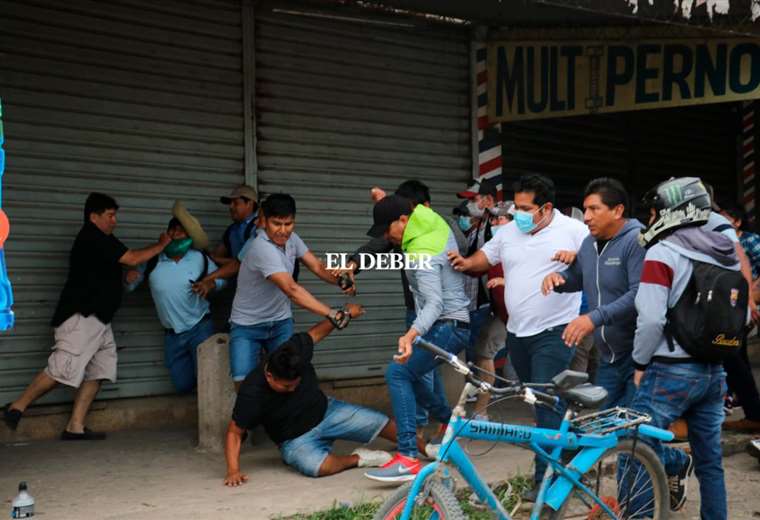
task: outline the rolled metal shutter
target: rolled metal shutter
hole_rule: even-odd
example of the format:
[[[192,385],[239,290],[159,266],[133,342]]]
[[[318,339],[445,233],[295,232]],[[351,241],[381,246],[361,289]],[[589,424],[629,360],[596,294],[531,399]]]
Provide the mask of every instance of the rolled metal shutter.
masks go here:
[[[256,107],[258,176],[261,193],[288,192],[297,200],[296,230],[314,253],[350,252],[367,240],[366,233],[371,224],[370,186],[378,185],[392,192],[403,180],[418,179],[431,187],[433,208],[448,215],[456,202],[455,195],[471,176],[469,72],[468,38],[464,31],[436,29],[431,27],[403,28],[400,23],[381,23],[383,19],[347,21],[345,17],[268,8],[256,12]],[[398,272],[370,272],[359,275],[357,301],[367,306],[367,314],[344,331],[335,332],[316,350],[316,363],[321,376],[328,379],[379,376],[397,348],[397,337],[404,332],[404,306]],[[336,307],[346,301],[335,287],[328,285],[301,269],[304,286],[323,301]],[[294,313],[299,330],[309,327],[319,318],[299,309]]]
[[[0,403],[15,397],[44,366],[52,344],[50,320],[66,275],[70,246],[82,223],[83,202],[90,191],[102,191],[115,197],[121,206],[116,236],[132,248],[154,242],[168,221],[173,200],[180,197],[207,228],[213,241],[219,239],[229,217],[217,198],[243,179],[243,124],[241,56],[241,9],[238,1],[198,0],[191,3],[175,0],[66,1],[39,0],[11,1],[0,1],[0,96],[3,100],[7,162],[4,184],[4,207],[11,221],[11,235],[6,245],[8,267],[15,294],[16,329],[0,337]],[[146,286],[126,297],[113,325],[119,352],[119,382],[104,386],[100,398],[142,396],[173,392],[163,361],[163,334]],[[48,402],[70,399],[72,394],[60,389],[46,398]]]

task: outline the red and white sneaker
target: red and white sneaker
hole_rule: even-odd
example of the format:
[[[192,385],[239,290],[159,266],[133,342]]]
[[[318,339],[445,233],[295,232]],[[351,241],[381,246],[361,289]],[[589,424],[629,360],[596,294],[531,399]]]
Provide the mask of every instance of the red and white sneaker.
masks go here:
[[[379,468],[365,473],[366,477],[372,480],[387,483],[401,483],[413,480],[423,466],[418,459],[411,458],[397,453],[391,460]]]

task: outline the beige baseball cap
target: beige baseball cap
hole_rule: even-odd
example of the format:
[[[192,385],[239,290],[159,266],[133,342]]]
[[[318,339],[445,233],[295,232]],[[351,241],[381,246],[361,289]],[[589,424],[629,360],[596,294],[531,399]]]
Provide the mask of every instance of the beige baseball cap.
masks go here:
[[[193,247],[199,250],[204,250],[208,248],[209,244],[209,240],[199,221],[189,213],[180,200],[176,200],[172,209],[173,216],[181,223],[187,234],[193,241]]]
[[[245,198],[253,201],[257,201],[257,194],[254,188],[248,185],[244,184],[236,187],[230,194],[229,196],[224,196],[220,197],[220,201],[222,204],[229,205],[232,200],[238,198]]]

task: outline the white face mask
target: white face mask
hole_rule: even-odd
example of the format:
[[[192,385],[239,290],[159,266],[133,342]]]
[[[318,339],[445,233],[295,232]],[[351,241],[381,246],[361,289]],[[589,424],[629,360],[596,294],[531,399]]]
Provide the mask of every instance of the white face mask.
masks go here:
[[[484,210],[477,205],[474,201],[469,201],[466,206],[470,216],[479,218],[484,215]]]

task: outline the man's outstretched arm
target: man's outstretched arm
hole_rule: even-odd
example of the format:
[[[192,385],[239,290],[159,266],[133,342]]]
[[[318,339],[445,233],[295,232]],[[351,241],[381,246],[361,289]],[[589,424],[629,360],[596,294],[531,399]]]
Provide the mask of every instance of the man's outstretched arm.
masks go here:
[[[225,449],[225,454],[227,469],[227,474],[224,480],[224,485],[229,486],[238,486],[248,482],[248,476],[240,472],[239,461],[242,439],[245,430],[241,428],[232,420],[230,420],[226,436]]]
[[[311,336],[312,340],[315,345],[332,332],[335,328],[334,324],[328,318],[319,322],[308,330],[307,333]],[[350,303],[345,306],[346,313],[347,311],[352,319],[355,319],[364,314],[365,312],[362,306],[357,304]]]

